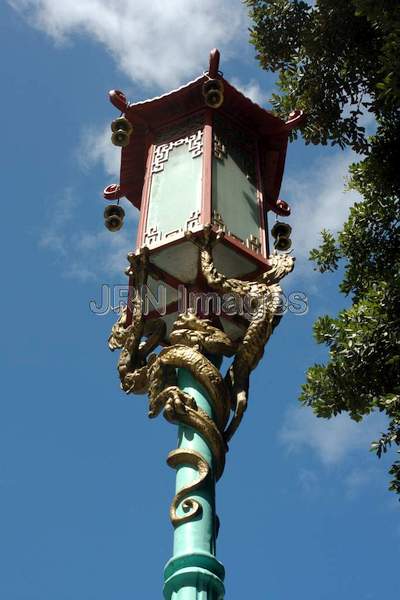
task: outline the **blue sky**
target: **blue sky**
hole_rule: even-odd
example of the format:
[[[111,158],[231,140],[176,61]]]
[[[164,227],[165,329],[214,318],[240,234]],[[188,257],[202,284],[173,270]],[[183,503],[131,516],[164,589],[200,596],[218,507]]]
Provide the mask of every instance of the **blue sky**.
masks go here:
[[[191,79],[206,69],[210,48],[221,48],[223,74],[265,107],[275,80],[259,68],[247,39],[247,19],[241,4],[231,1],[59,0],[11,0],[0,5],[2,106],[3,223],[3,361],[0,448],[1,599],[8,600],[93,600],[161,598],[163,566],[172,553],[172,532],[167,513],[174,489],[174,473],[164,464],[167,453],[175,447],[176,430],[162,419],[148,421],[145,398],[120,393],[115,366],[117,357],[109,352],[106,341],[116,315],[96,316],[89,309],[89,300],[99,298],[101,283],[124,284],[125,254],[135,245],[136,214],[131,208],[123,231],[113,236],[103,228],[102,188],[116,180],[120,152],[109,141],[109,123],[117,115],[107,98],[109,88],[122,88],[131,100],[150,97]],[[317,244],[321,227],[339,228],[356,196],[343,193],[345,169],[353,157],[349,152],[306,146],[300,141],[290,146],[281,197],[291,203],[296,268],[285,284],[286,291],[303,290],[310,300],[307,315],[287,314],[276,331],[253,378],[249,409],[228,454],[226,471],[218,486],[218,507],[221,523],[217,555],[227,568],[226,597],[232,600],[247,598],[285,600],[295,595],[310,600],[374,600],[398,592],[397,568],[400,537],[397,499],[387,491],[389,457],[379,462],[367,449],[384,424],[378,414],[356,425],[343,416],[329,422],[316,419],[307,409],[298,408],[297,399],[307,366],[325,359],[325,352],[312,341],[312,324],[318,314],[335,313],[349,301],[337,294],[338,276],[318,276],[306,259],[309,249]]]

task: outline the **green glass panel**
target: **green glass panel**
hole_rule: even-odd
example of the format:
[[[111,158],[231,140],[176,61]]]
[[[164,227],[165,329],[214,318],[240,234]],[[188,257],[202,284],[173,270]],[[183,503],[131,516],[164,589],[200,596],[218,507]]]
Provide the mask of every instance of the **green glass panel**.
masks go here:
[[[212,188],[213,210],[221,216],[227,230],[244,241],[252,235],[259,238],[260,218],[256,187],[242,166],[236,158],[231,155],[228,149],[222,158],[213,157],[212,178]]]
[[[214,120],[213,161],[212,166],[212,207],[214,214],[214,222],[222,222],[225,226],[226,232],[231,234],[245,242],[252,236],[255,243],[259,243],[260,214],[257,197],[256,176],[256,144],[253,136],[222,115],[216,114]]]
[[[162,238],[167,234],[177,230],[185,231],[187,227],[187,222],[201,207],[202,156],[196,152],[190,151],[189,145],[182,140],[181,144],[173,147],[168,152],[168,159],[157,163],[160,170],[152,175],[149,207],[147,220],[146,231],[155,230],[161,233]]]

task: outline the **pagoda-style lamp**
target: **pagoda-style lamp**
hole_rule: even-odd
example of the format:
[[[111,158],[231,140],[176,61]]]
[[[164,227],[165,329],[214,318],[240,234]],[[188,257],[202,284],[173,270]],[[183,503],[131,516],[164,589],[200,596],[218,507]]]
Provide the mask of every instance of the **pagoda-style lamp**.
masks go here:
[[[283,172],[289,131],[301,122],[300,111],[285,122],[255,104],[223,78],[219,70],[219,51],[212,50],[208,72],[183,87],[151,100],[129,104],[121,91],[110,91],[110,101],[124,114],[112,123],[112,143],[122,147],[120,183],[108,185],[103,194],[111,202],[125,196],[140,212],[136,250],[128,255],[129,296],[127,305],[113,329],[109,343],[111,349],[121,348],[118,366],[122,388],[128,393],[149,393],[149,417],[162,413],[170,422],[178,424],[178,448],[169,454],[167,461],[177,472],[176,494],[169,510],[174,530],[174,552],[164,571],[164,593],[166,600],[222,600],[224,571],[215,556],[218,522],[215,512],[215,482],[222,475],[228,443],[239,425],[247,405],[249,375],[262,357],[264,347],[279,319],[279,280],[293,268],[293,258],[284,252],[270,255],[267,231],[267,211],[283,216],[291,214],[288,205],[278,198]],[[105,208],[106,226],[113,232],[122,226],[120,206],[114,204]],[[276,226],[276,249],[286,251],[290,246],[290,227]],[[223,357],[234,357],[224,379],[218,368]],[[158,306],[149,306],[149,298],[158,299]],[[162,348],[157,355],[150,353],[158,347]]]

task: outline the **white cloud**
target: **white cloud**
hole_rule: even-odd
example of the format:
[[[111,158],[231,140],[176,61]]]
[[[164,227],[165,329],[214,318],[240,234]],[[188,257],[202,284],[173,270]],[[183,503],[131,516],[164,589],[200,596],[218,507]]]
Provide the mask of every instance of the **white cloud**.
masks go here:
[[[126,200],[122,201],[126,211],[125,228],[116,233],[112,233],[103,228],[102,219],[98,219],[99,227],[96,231],[89,231],[82,225],[81,229],[76,229],[77,224],[75,216],[79,202],[78,197],[71,189],[66,189],[54,204],[43,234],[39,240],[39,245],[53,252],[60,265],[60,271],[63,276],[77,279],[81,281],[98,280],[100,276],[113,277],[119,274],[124,281],[123,269],[127,264],[126,256],[132,249],[132,230],[135,226],[136,218],[136,212]],[[74,222],[75,228],[71,228]]]
[[[317,475],[313,470],[306,468],[301,468],[298,474],[298,479],[300,486],[301,490],[308,495],[314,495],[317,491],[319,489],[320,485],[319,479]]]
[[[39,240],[39,245],[51,251],[60,263],[62,275],[82,281],[97,280],[101,277],[111,277],[120,276],[124,279],[123,271],[127,264],[126,255],[133,249],[134,237],[138,213],[125,198],[120,201],[125,211],[125,217],[123,229],[115,233],[108,232],[104,227],[101,214],[106,202],[96,210],[96,230],[89,230],[85,223],[77,223],[76,216],[79,206],[79,195],[70,188],[66,188],[53,205],[44,231]],[[110,143],[110,130],[109,125],[96,128],[92,126],[84,130],[77,152],[77,157],[81,166],[86,170],[99,165],[111,179],[109,183],[119,180],[121,150]]]
[[[104,46],[113,57],[120,69],[134,81],[150,86],[154,85],[164,89],[177,85],[187,78],[192,78],[194,73],[201,73],[207,65],[208,55],[211,48],[218,47],[224,52],[225,58],[240,51],[241,42],[247,44],[247,26],[248,20],[246,8],[239,2],[220,0],[216,3],[212,0],[151,0],[70,0],[8,0],[9,4],[23,15],[37,28],[44,31],[58,43],[62,43],[75,34],[86,34]]]
[[[289,452],[304,450],[312,451],[324,465],[333,465],[345,460],[348,455],[358,450],[365,452],[369,450],[370,444],[374,439],[378,438],[380,433],[385,427],[385,419],[383,415],[378,413],[367,416],[360,424],[351,420],[347,414],[341,414],[331,419],[317,418],[309,408],[293,408],[287,412],[283,426],[279,434],[279,439],[287,448]]]
[[[63,232],[73,218],[74,209],[77,204],[77,200],[71,188],[66,188],[64,192],[55,202],[53,206],[53,211],[42,235],[39,241],[40,247],[48,248],[63,256],[67,255],[66,241]]]
[[[132,239],[125,222],[125,229],[121,230],[116,233],[112,233],[105,229],[95,232],[90,232],[82,231],[77,233],[71,241],[71,251],[72,261],[65,273],[66,276],[81,279],[99,279],[100,275],[112,277],[119,275],[123,283],[124,281],[124,269],[128,264],[126,259],[128,252],[132,251]],[[86,278],[80,275],[87,273]]]
[[[260,106],[264,106],[267,100],[270,95],[268,92],[264,92],[258,82],[254,79],[252,79],[246,84],[242,82],[236,78],[232,78],[232,85],[242,92],[245,96],[249,98]]]
[[[307,166],[297,170],[295,175],[284,178],[281,197],[288,200],[292,210],[290,222],[293,228],[292,236],[294,252],[297,260],[295,274],[302,277],[313,273],[311,264],[308,260],[309,251],[313,248],[318,246],[321,240],[320,233],[322,229],[328,229],[335,233],[341,228],[348,215],[349,209],[361,197],[354,191],[345,191],[345,184],[349,165],[358,157],[350,151],[339,151],[332,155],[319,158]]]
[[[105,127],[96,128],[93,126],[85,128],[82,133],[80,145],[77,152],[79,162],[84,169],[89,169],[98,164],[101,165],[105,173],[113,178],[112,182],[119,181],[119,177],[121,160],[121,150],[113,145],[110,140],[111,136],[110,124],[108,123]]]
[[[355,468],[350,471],[344,479],[345,491],[348,498],[353,498],[359,495],[363,488],[371,484],[372,481],[376,478],[378,471],[376,468]]]

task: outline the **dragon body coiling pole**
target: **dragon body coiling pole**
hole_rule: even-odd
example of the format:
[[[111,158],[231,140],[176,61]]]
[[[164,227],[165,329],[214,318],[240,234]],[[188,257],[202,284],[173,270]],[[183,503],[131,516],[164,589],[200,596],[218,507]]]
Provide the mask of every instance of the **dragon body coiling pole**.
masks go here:
[[[222,600],[224,596],[224,567],[216,558],[216,537],[217,531],[215,505],[215,473],[212,453],[205,440],[192,428],[180,424],[178,431],[178,452],[196,453],[198,459],[206,462],[208,466],[199,471],[204,475],[199,487],[190,494],[191,503],[196,502],[201,508],[195,518],[177,525],[174,532],[173,556],[166,566],[164,573],[164,600]],[[178,375],[178,384],[181,390],[193,397],[197,405],[212,418],[212,407],[206,392],[187,369],[180,369]],[[198,470],[191,465],[183,463],[177,466],[176,487],[177,496],[193,489],[200,479]],[[183,501],[177,517],[185,518],[185,502]],[[171,465],[171,458],[167,460]]]
[[[228,293],[257,300],[260,304],[260,310],[250,322],[241,341],[233,341],[222,329],[203,317],[190,312],[181,313],[174,323],[166,344],[157,354],[151,354],[166,336],[166,324],[160,319],[145,321],[140,292],[141,286],[146,283],[150,267],[146,252],[128,255],[130,266],[128,271],[136,290],[132,297],[132,320],[127,324],[127,309],[123,311],[109,338],[110,350],[121,349],[118,366],[122,389],[128,393],[140,394],[147,393],[149,400],[149,417],[153,418],[162,413],[169,422],[178,426],[178,448],[170,452],[167,459],[168,464],[177,471],[175,496],[170,507],[170,518],[174,531],[173,555],[164,570],[164,600],[224,600],[224,569],[215,556],[217,521],[215,509],[215,484],[223,474],[228,444],[239,427],[246,408],[250,373],[257,365],[263,355],[264,347],[280,318],[276,313],[276,300],[282,292],[277,282],[293,269],[293,258],[285,255],[272,255],[270,269],[254,281],[243,281],[225,276],[217,271],[214,265],[210,238],[206,229],[201,247],[201,265],[202,273],[210,289],[220,294]],[[234,358],[225,376],[219,370],[223,356]]]

